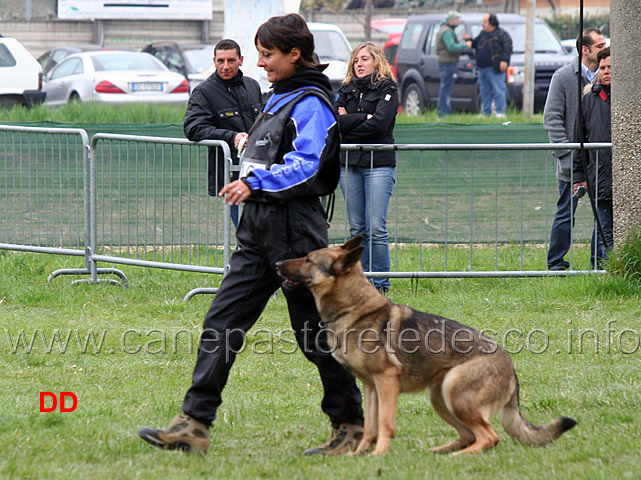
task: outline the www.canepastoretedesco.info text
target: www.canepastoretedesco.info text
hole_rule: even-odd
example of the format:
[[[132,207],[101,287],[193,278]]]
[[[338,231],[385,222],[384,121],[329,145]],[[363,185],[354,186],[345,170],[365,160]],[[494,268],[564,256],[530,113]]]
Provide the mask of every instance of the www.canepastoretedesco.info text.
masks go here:
[[[344,345],[348,342],[327,342],[327,338],[338,335],[329,328],[324,328],[313,335],[303,335],[302,344],[298,343],[293,330],[285,329],[278,331],[257,327],[246,333],[233,329],[221,332],[205,331],[201,341],[202,330],[198,329],[128,329],[119,331],[108,329],[16,329],[4,328],[4,335],[0,337],[0,352],[6,354],[127,354],[192,354],[198,350],[213,353],[221,349],[234,354],[249,352],[255,354],[290,354],[309,347],[313,342],[317,349],[331,353],[327,343]],[[638,353],[641,347],[641,330],[624,327],[611,320],[601,328],[574,328],[569,323],[566,332],[551,334],[542,329],[523,330],[515,328],[502,331],[487,329],[481,330],[484,340],[475,347],[470,346],[468,329],[449,337],[437,330],[412,334],[405,329],[401,335],[394,336],[397,344],[390,344],[390,330],[384,329],[381,333],[368,330],[359,332],[353,331],[342,332],[342,336],[353,335],[358,337],[356,345],[365,353],[375,353],[380,347],[389,350],[399,349],[406,353],[412,353],[422,346],[434,354],[444,353],[451,349],[459,353],[469,353],[470,348],[478,348],[483,354],[492,354],[500,344],[509,354],[620,354],[629,355]]]

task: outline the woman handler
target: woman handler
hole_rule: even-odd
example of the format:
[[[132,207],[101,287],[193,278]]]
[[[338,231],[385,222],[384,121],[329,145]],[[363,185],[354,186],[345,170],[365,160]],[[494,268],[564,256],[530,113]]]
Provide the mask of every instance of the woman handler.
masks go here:
[[[241,350],[245,333],[258,319],[270,297],[281,285],[274,267],[276,261],[303,256],[312,250],[327,246],[328,236],[325,215],[318,197],[334,192],[339,178],[339,136],[330,98],[331,85],[314,60],[314,39],[303,18],[295,13],[271,18],[258,29],[254,41],[259,54],[258,66],[264,68],[275,91],[250,131],[239,180],[227,184],[219,193],[232,205],[246,204],[237,230],[238,248],[231,257],[229,273],[225,276],[207,314],[191,385],[184,399],[182,413],[176,416],[167,429],[142,428],[138,434],[151,444],[162,448],[205,452],[210,445],[209,428],[215,417],[235,354]],[[299,346],[308,359],[318,367],[324,389],[321,408],[330,418],[332,429],[330,437],[324,445],[306,450],[306,454],[342,454],[356,446],[362,435],[363,418],[360,393],[354,379],[330,354],[319,324],[320,320],[311,294],[307,290],[285,291],[292,326]]]

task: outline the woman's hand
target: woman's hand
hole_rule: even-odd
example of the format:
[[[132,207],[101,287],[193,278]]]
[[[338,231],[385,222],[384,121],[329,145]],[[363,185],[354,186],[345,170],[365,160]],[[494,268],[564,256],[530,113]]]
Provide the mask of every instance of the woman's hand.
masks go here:
[[[247,199],[252,193],[250,188],[241,180],[237,180],[225,185],[220,191],[218,195],[224,197],[224,203],[236,206],[239,205]]]

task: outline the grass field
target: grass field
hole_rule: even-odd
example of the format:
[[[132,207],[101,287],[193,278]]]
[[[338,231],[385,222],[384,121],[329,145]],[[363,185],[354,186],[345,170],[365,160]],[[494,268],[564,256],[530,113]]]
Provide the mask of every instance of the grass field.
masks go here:
[[[524,416],[538,424],[560,415],[575,417],[580,424],[548,448],[536,449],[520,445],[507,436],[496,418],[495,425],[502,443],[484,455],[463,458],[431,455],[427,449],[451,441],[456,433],[433,412],[427,394],[402,396],[399,405],[396,436],[390,453],[382,458],[306,458],[301,451],[325,441],[329,424],[320,410],[321,389],[317,374],[300,352],[292,352],[286,305],[282,296],[271,300],[233,368],[212,433],[212,448],[206,457],[154,450],[136,436],[142,425],[164,427],[179,410],[193,367],[202,320],[212,298],[203,294],[183,303],[184,294],[195,287],[217,286],[218,276],[123,266],[130,288],[107,285],[70,284],[73,279],[62,276],[47,284],[46,277],[56,269],[82,267],[81,259],[0,251],[0,409],[3,438],[0,448],[0,479],[258,478],[319,479],[386,478],[609,479],[638,478],[641,403],[639,277],[601,276],[537,279],[393,280],[390,299],[489,331],[512,355],[521,383],[521,403]],[[550,229],[544,218],[553,214],[554,197],[541,199],[542,173],[525,162],[485,158],[481,169],[467,158],[451,158],[455,176],[448,178],[433,173],[443,154],[413,157],[410,169],[399,168],[399,198],[390,208],[390,223],[397,222],[405,237],[426,242],[422,251],[409,247],[394,250],[393,263],[402,271],[424,270],[442,263],[444,246],[429,246],[447,239],[465,244],[448,249],[449,269],[465,269],[473,255],[475,268],[493,269],[496,262],[504,269],[544,268],[544,245],[528,246],[522,258],[517,244],[486,247],[482,244],[496,231],[516,244],[524,233],[533,241],[541,241]],[[0,110],[0,122],[32,122],[181,124],[185,109],[136,106],[116,110],[102,106],[70,105],[60,109]],[[39,392],[73,392],[79,399],[76,411],[40,413]],[[418,118],[399,117],[399,123],[435,122],[435,111]],[[498,122],[461,115],[448,119],[456,123]],[[575,249],[581,268],[586,268],[588,253],[584,244]],[[334,222],[334,237],[343,237],[345,227],[339,213]],[[539,122],[515,112],[508,112],[509,121]],[[462,219],[472,213],[476,220],[467,231]],[[524,227],[513,221],[523,211],[527,223]],[[577,219],[577,223],[589,234],[590,222]],[[417,170],[431,172],[424,184]],[[446,194],[451,205],[446,211],[442,202]],[[500,215],[487,220],[495,209]],[[641,249],[632,256],[641,259]]]
[[[141,425],[165,426],[179,409],[191,376],[200,328],[211,296],[197,296],[183,303],[182,294],[195,286],[215,286],[220,277],[131,267],[124,267],[130,281],[130,289],[107,285],[71,284],[67,276],[46,284],[46,276],[57,268],[79,267],[78,260],[42,255],[0,251],[0,405],[2,441],[0,448],[0,479],[257,478],[318,479],[373,478],[408,479],[492,478],[501,479],[633,479],[639,477],[641,427],[640,316],[641,287],[638,282],[611,275],[567,278],[393,281],[390,299],[494,332],[494,337],[511,352],[521,383],[521,407],[526,418],[538,424],[560,415],[575,417],[580,424],[548,448],[527,448],[510,439],[494,419],[501,442],[495,449],[474,457],[435,456],[426,450],[454,439],[455,432],[436,416],[425,393],[400,397],[397,430],[390,454],[381,458],[307,458],[300,454],[306,448],[323,442],[329,427],[319,407],[321,392],[317,374],[300,352],[292,352],[284,297],[272,298],[234,366],[212,432],[212,447],[206,457],[156,450],[136,437]],[[73,392],[79,400],[75,412],[39,413],[39,392]]]

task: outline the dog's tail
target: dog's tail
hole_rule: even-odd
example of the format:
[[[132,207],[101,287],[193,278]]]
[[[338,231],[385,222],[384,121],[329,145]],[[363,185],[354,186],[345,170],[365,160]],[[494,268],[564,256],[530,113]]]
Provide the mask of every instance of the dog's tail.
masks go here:
[[[543,425],[534,425],[523,417],[520,410],[519,393],[519,384],[517,379],[517,384],[514,393],[502,410],[501,415],[502,424],[505,430],[511,437],[520,442],[532,446],[545,446],[558,438],[564,433],[574,427],[578,423],[574,419],[567,417],[561,417],[554,419]]]

